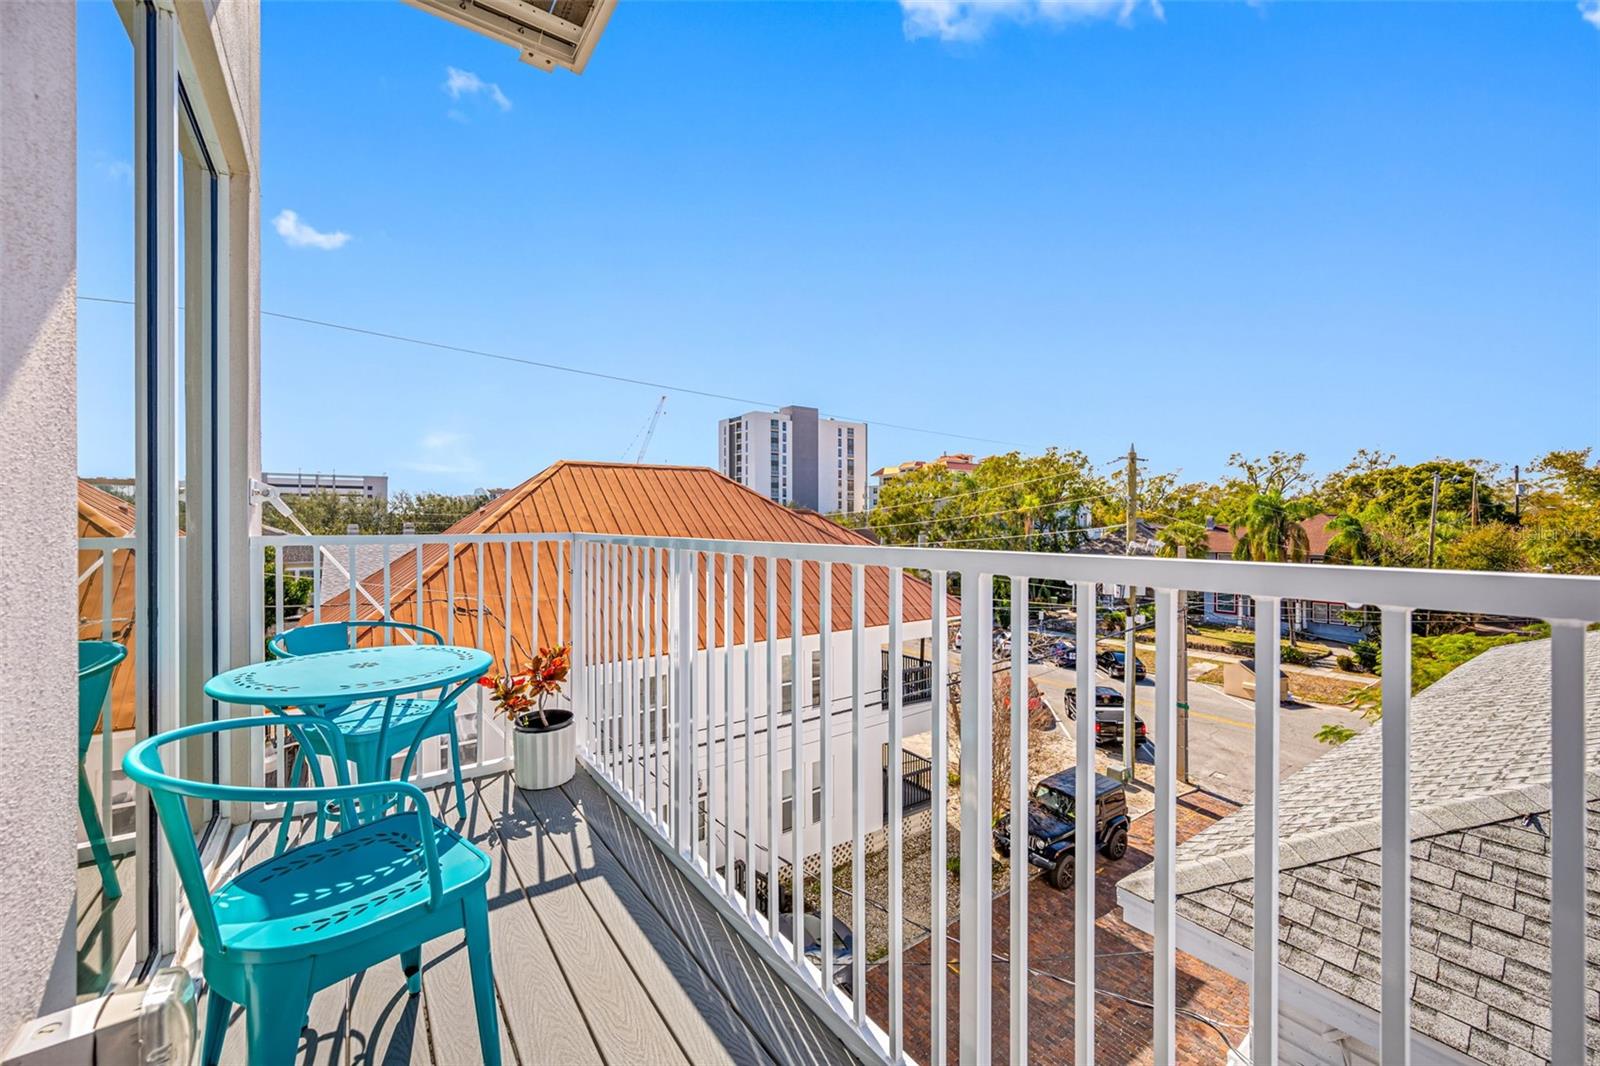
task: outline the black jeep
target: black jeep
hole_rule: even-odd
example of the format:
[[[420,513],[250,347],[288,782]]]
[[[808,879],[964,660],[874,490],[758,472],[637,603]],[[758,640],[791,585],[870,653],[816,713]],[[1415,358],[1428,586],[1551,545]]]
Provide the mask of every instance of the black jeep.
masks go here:
[[[1052,886],[1062,890],[1072,883],[1075,828],[1075,767],[1068,768],[1037,783],[1029,804],[1029,832],[1028,861],[1046,871],[1046,878]],[[1096,773],[1097,823],[1095,845],[1108,859],[1118,860],[1126,853],[1129,821],[1124,784],[1110,777]],[[1009,857],[1011,849],[1010,813],[998,819],[994,829],[995,844],[1001,855]]]

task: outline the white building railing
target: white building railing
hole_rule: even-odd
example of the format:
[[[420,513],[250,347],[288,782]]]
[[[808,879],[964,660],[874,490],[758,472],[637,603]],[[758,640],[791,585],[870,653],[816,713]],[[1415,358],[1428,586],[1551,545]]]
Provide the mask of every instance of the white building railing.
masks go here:
[[[1278,604],[1294,598],[1377,606],[1384,622],[1383,843],[1382,914],[1383,1061],[1408,1062],[1410,1025],[1408,784],[1409,622],[1417,609],[1543,618],[1552,626],[1552,1059],[1579,1062],[1584,1056],[1585,921],[1584,626],[1600,620],[1600,579],[1234,562],[572,534],[544,536],[256,538],[257,561],[266,547],[308,542],[353,562],[363,543],[386,547],[379,575],[344,593],[363,615],[391,617],[394,575],[426,572],[430,545],[448,557],[448,618],[457,616],[455,573],[465,571],[472,597],[450,638],[511,658],[510,631],[494,622],[527,611],[538,626],[539,580],[521,578],[515,562],[537,550],[554,560],[556,639],[574,642],[571,702],[580,720],[580,757],[621,806],[857,1051],[890,1062],[906,1058],[900,787],[888,789],[886,1010],[867,1011],[866,801],[880,793],[878,751],[868,747],[867,709],[885,703],[889,749],[898,752],[908,721],[899,654],[890,654],[888,693],[869,699],[882,667],[863,611],[869,572],[886,577],[889,647],[902,646],[906,582],[927,579],[937,592],[958,590],[962,648],[988,649],[997,583],[1021,603],[1041,581],[1072,586],[1077,604],[1077,705],[1093,707],[1097,586],[1152,589],[1155,605],[1154,1060],[1175,1059],[1176,677],[1183,591],[1228,592],[1265,601],[1256,612],[1255,938],[1251,1006],[1251,1057],[1274,1062],[1278,1044]],[[992,943],[993,673],[961,669],[959,694],[947,691],[950,652],[933,639],[933,683],[927,721],[933,749],[928,1056],[933,1063],[991,1061],[994,958],[1006,956],[1012,990],[1027,988],[1028,870],[1012,865],[1010,945]],[[940,761],[952,697],[960,698],[959,1047],[946,1047],[946,777]],[[1075,856],[1075,1062],[1094,1062],[1094,857],[1085,846]],[[856,936],[845,991],[828,950],[811,959],[780,911],[784,897],[813,900],[824,932],[838,912]],[[1029,792],[1026,620],[1011,625],[1011,795]],[[841,618],[848,599],[846,640],[820,640],[817,665],[829,712],[810,719],[809,638],[818,618]],[[1008,1010],[1010,1061],[1027,1060],[1026,995],[1014,995]],[[823,816],[814,839],[807,832],[806,760],[817,762]],[[830,890],[835,845],[850,843],[851,887],[842,906]],[[508,765],[503,735],[478,751],[471,773],[497,773]],[[1076,750],[1093,751],[1093,715],[1076,716]],[[1093,795],[1093,760],[1078,759],[1077,795]],[[926,626],[944,634],[946,598],[935,594]],[[465,708],[483,739],[492,727],[480,708]],[[268,620],[257,593],[258,634],[294,618]],[[419,771],[428,780],[443,780],[440,762]],[[843,835],[835,840],[834,812],[846,812]],[[815,729],[815,750],[792,736]],[[785,768],[794,782],[788,798],[779,785]],[[846,692],[842,713],[832,707],[834,691]]]

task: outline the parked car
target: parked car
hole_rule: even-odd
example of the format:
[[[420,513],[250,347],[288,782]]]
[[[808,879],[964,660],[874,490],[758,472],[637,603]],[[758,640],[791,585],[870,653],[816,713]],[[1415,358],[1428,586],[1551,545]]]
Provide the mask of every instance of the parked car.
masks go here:
[[[1126,673],[1125,659],[1126,655],[1124,651],[1116,650],[1106,650],[1098,653],[1096,659],[1097,666],[1105,671],[1112,677],[1120,680],[1125,679]],[[1146,674],[1146,669],[1141,661],[1135,658],[1136,672],[1136,681],[1144,681]]]
[[[1069,767],[1037,783],[1028,805],[1028,862],[1045,870],[1045,877],[1054,888],[1063,889],[1072,884],[1075,829],[1075,767]],[[1118,860],[1126,853],[1129,820],[1124,785],[1116,779],[1096,773],[1095,777],[1096,807],[1095,847],[1110,860]],[[1002,855],[1009,857],[1012,848],[1010,813],[999,818],[993,833],[996,846]]]
[[[1076,668],[1076,652],[1075,645],[1072,641],[1059,640],[1054,642],[1047,648],[1046,657],[1057,665],[1067,669]]]
[[[849,926],[835,916],[832,923],[832,933],[835,981],[844,991],[849,992],[851,987],[853,939]],[[805,943],[804,949],[807,957],[814,965],[821,966],[821,919],[819,914],[807,911],[804,917]],[[793,940],[794,917],[792,912],[786,911],[779,914],[778,923],[780,934]]]
[[[1124,695],[1111,686],[1097,686],[1095,692],[1095,711],[1094,730],[1097,743],[1113,743],[1122,741],[1124,722]],[[1075,689],[1068,688],[1065,694],[1065,713],[1069,720],[1076,720],[1077,693]],[[1148,739],[1147,728],[1144,722],[1135,717],[1135,741],[1142,743]]]

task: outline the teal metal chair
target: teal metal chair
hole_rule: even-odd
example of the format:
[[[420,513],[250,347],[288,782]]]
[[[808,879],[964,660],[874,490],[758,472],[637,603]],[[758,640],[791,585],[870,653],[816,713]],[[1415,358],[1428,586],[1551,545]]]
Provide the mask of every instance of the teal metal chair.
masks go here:
[[[130,778],[149,789],[192,912],[203,955],[208,997],[201,1066],[217,1064],[234,1003],[244,1008],[249,1063],[270,1066],[292,1062],[314,993],[398,955],[410,994],[421,992],[421,946],[438,937],[460,930],[465,934],[483,1063],[499,1066],[501,1060],[490,953],[486,888],[491,863],[484,853],[431,815],[423,792],[403,780],[349,785],[340,733],[326,722],[306,716],[261,716],[204,723],[152,737],[136,745],[123,760]],[[186,810],[187,797],[237,803],[273,802],[292,797],[324,809],[336,801],[341,825],[338,834],[284,851],[210,891]],[[325,787],[317,761],[309,763],[316,786],[289,789],[227,786],[173,777],[163,768],[162,749],[193,738],[235,729],[287,727],[305,746],[313,730],[334,753],[339,784]],[[410,801],[411,807],[362,823],[354,817],[358,799],[376,795]]]
[[[383,770],[395,756],[434,736],[448,737],[458,810],[466,807],[454,703],[435,716],[438,701],[426,698],[396,698],[385,733],[383,727],[385,699],[355,701],[348,704],[319,708],[319,714],[337,727],[349,757],[365,769],[365,777],[378,778],[391,776]],[[377,620],[360,622],[327,622],[298,627],[272,637],[267,648],[275,659],[345,650],[355,646],[359,630],[382,629],[413,634],[435,644],[444,644],[443,637],[435,630],[410,623]],[[286,803],[276,848],[283,852],[294,812],[293,803]],[[288,781],[299,781],[308,760],[304,746],[298,748]],[[312,752],[326,757],[332,754],[318,732],[311,735]]]
[[[78,801],[85,834],[100,875],[105,896],[112,900],[120,898],[121,891],[111,859],[104,830],[83,764],[97,724],[102,717],[115,668],[127,656],[124,645],[108,641],[80,641],[78,649],[78,740],[79,754]],[[111,731],[109,717],[104,742],[111,743]]]

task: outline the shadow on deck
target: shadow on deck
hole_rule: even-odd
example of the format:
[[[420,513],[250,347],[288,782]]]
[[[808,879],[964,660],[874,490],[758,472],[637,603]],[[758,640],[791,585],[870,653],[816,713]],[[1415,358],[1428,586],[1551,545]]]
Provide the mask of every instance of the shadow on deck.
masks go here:
[[[508,774],[482,780],[470,789],[464,820],[449,790],[434,793],[438,816],[463,830],[494,861],[489,887],[492,947],[505,1064],[660,1063],[842,1063],[852,1058],[841,1043],[672,866],[642,831],[582,769],[561,789],[529,794],[515,789]],[[301,1046],[301,1063],[401,1062],[455,1064],[479,1061],[477,1038],[464,946],[459,935],[441,938],[424,948],[423,993],[409,998],[397,959],[317,994]],[[260,822],[250,830],[245,864],[271,856],[273,826]],[[244,1021],[236,1015],[225,1046],[224,1062],[244,1062]]]

